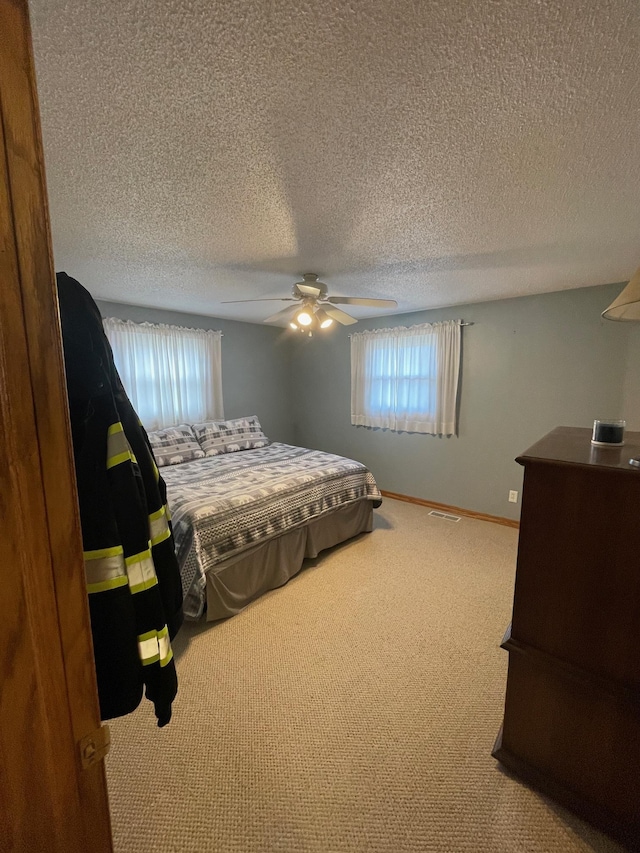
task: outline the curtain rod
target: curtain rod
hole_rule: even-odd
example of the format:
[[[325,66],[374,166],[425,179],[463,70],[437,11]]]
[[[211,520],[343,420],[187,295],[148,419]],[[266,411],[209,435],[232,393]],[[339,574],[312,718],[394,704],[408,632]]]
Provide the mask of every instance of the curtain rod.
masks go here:
[[[472,320],[472,322],[462,321],[464,320],[459,320],[455,322],[462,327],[463,326],[471,326],[475,324]],[[348,337],[351,338],[351,334],[349,334]],[[376,330],[371,330],[374,331]]]
[[[213,329],[205,329],[197,327],[182,326],[175,324],[158,323],[147,321],[138,321],[111,316],[102,316],[102,322],[113,320],[125,324],[130,324],[140,326],[161,328],[165,328],[188,331],[199,331],[206,332],[211,331],[220,334],[220,337],[224,337],[224,333],[219,330]]]

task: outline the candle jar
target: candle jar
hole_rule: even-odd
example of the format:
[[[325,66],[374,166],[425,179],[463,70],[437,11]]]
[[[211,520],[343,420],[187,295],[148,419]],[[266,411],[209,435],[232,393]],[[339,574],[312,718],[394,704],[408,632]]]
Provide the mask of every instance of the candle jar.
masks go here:
[[[624,443],[624,432],[626,424],[626,420],[594,420],[593,430],[591,444],[598,446],[622,446]]]

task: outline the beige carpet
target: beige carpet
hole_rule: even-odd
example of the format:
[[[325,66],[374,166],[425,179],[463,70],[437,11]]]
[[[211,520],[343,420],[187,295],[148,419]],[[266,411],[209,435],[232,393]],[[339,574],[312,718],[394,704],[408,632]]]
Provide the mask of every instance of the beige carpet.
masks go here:
[[[286,586],[263,597],[238,616],[218,625],[186,625],[175,645],[181,687],[170,726],[159,731],[147,702],[134,715],[111,722],[113,747],[107,763],[116,850],[120,853],[295,851],[415,851],[565,853],[573,851],[620,851],[620,847],[502,772],[490,753],[501,722],[507,659],[499,644],[510,617],[517,539],[516,530],[468,519],[455,523],[432,518],[424,508],[386,499],[376,516],[375,531],[322,556]]]

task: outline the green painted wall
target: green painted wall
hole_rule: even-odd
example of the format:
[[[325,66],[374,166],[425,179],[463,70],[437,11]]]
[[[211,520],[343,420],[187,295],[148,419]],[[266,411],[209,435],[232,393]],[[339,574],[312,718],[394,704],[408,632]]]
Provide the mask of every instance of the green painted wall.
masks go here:
[[[368,429],[350,424],[350,348],[348,327],[333,330],[328,337],[296,338],[292,371],[295,442],[362,460],[372,470],[382,489],[504,517],[518,518],[520,505],[507,502],[509,489],[522,490],[522,469],[513,459],[557,425],[590,427],[594,418],[623,417],[629,404],[624,395],[629,326],[600,319],[600,315],[623,285],[609,285],[360,321],[357,330],[461,318],[474,324],[464,328],[458,437],[445,438]]]
[[[636,431],[640,431],[640,324],[634,323],[628,326],[629,332],[627,366],[624,389],[624,415],[627,422],[627,428]]]

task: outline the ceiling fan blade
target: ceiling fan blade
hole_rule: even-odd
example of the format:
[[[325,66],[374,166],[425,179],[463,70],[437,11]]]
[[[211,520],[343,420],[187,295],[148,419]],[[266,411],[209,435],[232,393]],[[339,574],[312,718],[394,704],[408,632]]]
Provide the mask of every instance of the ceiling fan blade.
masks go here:
[[[388,299],[362,298],[350,297],[329,297],[328,301],[334,304],[342,304],[363,306],[372,307],[397,307],[397,301]]]
[[[272,315],[264,320],[262,321],[265,323],[269,323],[276,322],[294,314],[297,309],[297,306],[289,306]]]
[[[322,292],[321,289],[315,286],[302,283],[297,283],[296,286],[298,290],[302,293],[309,296],[316,297],[320,296]]]
[[[299,301],[291,297],[286,297],[284,298],[275,298],[253,299],[239,300],[223,301],[219,304],[230,304],[243,303],[265,301]]]
[[[334,307],[324,302],[322,306],[326,314],[343,325],[350,325],[358,322],[357,320],[340,309]]]

